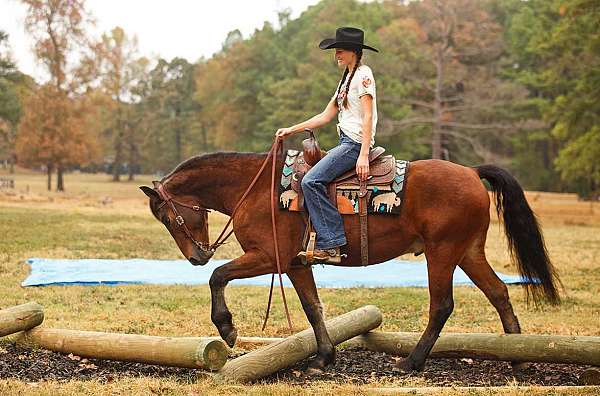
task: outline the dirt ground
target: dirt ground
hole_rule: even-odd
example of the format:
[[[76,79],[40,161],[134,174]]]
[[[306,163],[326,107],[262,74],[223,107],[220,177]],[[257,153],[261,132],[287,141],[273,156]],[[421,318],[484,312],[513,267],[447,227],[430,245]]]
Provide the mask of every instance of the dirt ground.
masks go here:
[[[291,385],[309,385],[315,381],[324,381],[347,384],[363,384],[375,382],[381,383],[402,376],[414,376],[422,378],[429,384],[437,386],[483,386],[528,385],[561,386],[578,385],[578,377],[588,366],[537,363],[515,373],[508,362],[484,361],[465,359],[430,359],[422,373],[402,374],[395,367],[395,357],[386,354],[356,349],[338,350],[336,364],[321,375],[310,377],[303,375],[309,361],[305,359],[297,364],[263,379],[261,383],[271,383],[283,381]],[[183,383],[193,382],[198,378],[206,376],[205,372],[193,369],[173,368],[152,365],[81,358],[73,355],[65,355],[41,349],[30,349],[11,344],[6,344],[0,347],[0,379],[16,379],[26,382],[37,382],[47,380],[65,381],[70,380],[96,380],[102,382],[110,382],[121,377],[149,377],[171,378]]]

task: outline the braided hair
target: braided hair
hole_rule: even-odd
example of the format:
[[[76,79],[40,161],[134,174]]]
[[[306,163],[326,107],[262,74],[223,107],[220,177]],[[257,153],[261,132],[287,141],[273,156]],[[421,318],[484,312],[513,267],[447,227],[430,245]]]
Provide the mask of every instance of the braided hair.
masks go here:
[[[354,51],[357,55],[357,59],[354,67],[349,77],[345,87],[345,93],[343,101],[343,106],[346,110],[348,107],[348,96],[350,85],[356,71],[360,65],[363,53],[362,48]],[[348,67],[345,67],[344,73],[340,82],[338,86],[336,98],[339,93],[343,83],[345,79],[349,72]],[[336,100],[336,106],[338,106],[337,98]]]

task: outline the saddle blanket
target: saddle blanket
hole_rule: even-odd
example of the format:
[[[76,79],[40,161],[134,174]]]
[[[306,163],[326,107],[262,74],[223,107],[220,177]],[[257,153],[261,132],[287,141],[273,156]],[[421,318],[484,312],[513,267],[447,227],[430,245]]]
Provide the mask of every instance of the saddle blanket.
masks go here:
[[[70,286],[74,285],[85,286],[143,284],[168,285],[198,285],[207,284],[214,269],[231,260],[212,260],[205,266],[192,266],[187,260],[159,260],[139,259],[117,260],[95,259],[53,259],[33,258],[26,261],[31,267],[31,274],[22,282],[22,286]],[[323,288],[339,288],[362,287],[372,288],[383,287],[428,287],[427,267],[425,261],[417,262],[394,259],[381,264],[365,267],[312,266],[317,286]],[[271,275],[264,275],[252,278],[235,280],[230,284],[241,285],[270,286]],[[455,285],[474,285],[463,271],[457,268],[454,274],[453,281]],[[526,283],[518,276],[496,273],[506,284]],[[284,286],[291,287],[291,283],[284,275]]]
[[[409,162],[404,160],[396,160],[395,174],[391,183],[384,185],[368,185],[367,199],[368,205],[367,213],[372,214],[390,214],[399,215],[403,198],[405,182],[407,175]],[[301,209],[298,202],[299,196],[298,192],[294,190],[294,184],[300,184],[292,182],[298,178],[294,171],[294,164],[298,160],[300,152],[296,150],[287,150],[286,157],[282,171],[282,175],[279,188],[279,208],[283,210],[297,211]],[[341,184],[337,184],[337,202],[338,208],[342,214],[354,213],[358,214],[359,210],[358,187]]]

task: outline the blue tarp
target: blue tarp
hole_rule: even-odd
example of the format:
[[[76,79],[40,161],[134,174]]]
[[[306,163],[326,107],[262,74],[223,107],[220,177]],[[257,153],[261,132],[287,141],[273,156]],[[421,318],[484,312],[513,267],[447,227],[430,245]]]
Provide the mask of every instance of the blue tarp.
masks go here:
[[[192,266],[187,260],[153,260],[141,259],[119,260],[97,259],[74,259],[76,260],[32,258],[26,261],[31,265],[31,273],[21,286],[78,285],[160,284],[165,285],[177,284],[190,285],[207,284],[214,269],[230,260],[212,260],[205,266]],[[428,287],[426,261],[418,262],[405,261],[395,259],[381,264],[365,267],[341,267],[314,265],[313,270],[318,287],[338,288],[359,287]],[[252,285],[269,286],[272,275],[264,275],[258,277],[231,281],[235,285]],[[454,275],[454,285],[474,285],[461,269],[457,268]],[[497,274],[507,284],[523,283],[519,276]],[[291,286],[290,282],[284,274],[284,286]]]

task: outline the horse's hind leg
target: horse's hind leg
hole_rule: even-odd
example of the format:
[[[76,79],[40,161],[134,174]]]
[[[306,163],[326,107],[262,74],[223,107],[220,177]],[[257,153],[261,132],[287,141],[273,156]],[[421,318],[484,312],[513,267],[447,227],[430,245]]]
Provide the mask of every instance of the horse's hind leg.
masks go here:
[[[335,348],[328,334],[325,326],[321,301],[319,299],[311,267],[292,267],[287,273],[300,299],[302,306],[309,321],[313,329],[317,343],[317,356],[310,364],[306,374],[316,374],[322,371],[328,365],[334,362],[335,358]]]
[[[519,333],[521,332],[519,323],[509,299],[508,291],[506,285],[500,280],[487,261],[484,248],[485,242],[485,234],[467,251],[465,256],[459,265],[475,284],[485,295],[497,311],[500,317],[503,327],[505,333]]]
[[[462,254],[457,251],[464,252],[457,244],[442,243],[432,246],[426,246],[425,250],[427,259],[429,289],[430,297],[429,320],[426,328],[415,348],[411,352],[408,357],[399,361],[398,366],[402,371],[409,372],[415,370],[422,370],[426,359],[429,354],[443,327],[454,308],[452,284],[453,272]]]

